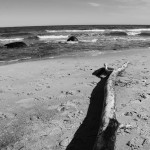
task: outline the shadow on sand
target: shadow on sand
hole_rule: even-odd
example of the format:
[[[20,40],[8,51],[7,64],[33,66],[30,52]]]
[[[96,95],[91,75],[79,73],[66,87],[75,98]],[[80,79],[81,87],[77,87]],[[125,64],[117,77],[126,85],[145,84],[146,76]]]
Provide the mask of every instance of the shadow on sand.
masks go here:
[[[73,139],[72,140],[66,149],[67,150],[92,150],[96,140],[98,132],[101,122],[101,118],[103,106],[104,100],[104,90],[105,84],[110,74],[105,77],[101,78],[100,83],[99,81],[94,89],[93,89],[90,100],[90,104],[88,110],[87,115],[84,120],[83,122],[76,132]],[[92,74],[95,75],[100,78],[100,75],[103,68],[97,70]]]

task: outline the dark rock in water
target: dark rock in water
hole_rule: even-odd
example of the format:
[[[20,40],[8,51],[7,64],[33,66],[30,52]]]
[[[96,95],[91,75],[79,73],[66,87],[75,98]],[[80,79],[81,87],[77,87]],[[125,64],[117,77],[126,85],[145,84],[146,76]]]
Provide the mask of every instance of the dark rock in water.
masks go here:
[[[69,41],[78,41],[78,40],[75,36],[71,36],[66,40]]]
[[[5,47],[10,48],[22,48],[28,46],[23,42],[12,42],[14,43],[9,43],[4,45]]]

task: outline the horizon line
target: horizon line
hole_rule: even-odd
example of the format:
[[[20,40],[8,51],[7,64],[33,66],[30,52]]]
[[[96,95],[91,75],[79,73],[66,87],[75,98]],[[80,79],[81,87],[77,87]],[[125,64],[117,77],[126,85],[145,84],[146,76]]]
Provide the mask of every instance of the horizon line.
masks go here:
[[[61,24],[57,24],[55,25],[34,25],[20,26],[3,26],[1,27],[0,25],[0,28],[11,28],[26,27],[40,27],[44,26],[42,27],[53,26],[80,26],[78,25],[83,26],[92,26],[96,25],[94,26],[101,25],[99,26],[103,25],[107,25],[107,26],[111,25],[109,26],[116,25],[114,26],[123,25],[121,26],[126,25],[131,26],[129,25],[138,26],[150,26],[150,24],[65,24],[59,25]]]

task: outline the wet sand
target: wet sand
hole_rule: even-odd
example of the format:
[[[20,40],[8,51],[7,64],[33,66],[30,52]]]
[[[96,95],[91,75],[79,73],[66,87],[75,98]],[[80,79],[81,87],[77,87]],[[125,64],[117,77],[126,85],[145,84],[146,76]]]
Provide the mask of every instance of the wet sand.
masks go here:
[[[0,66],[0,99],[1,103],[0,108],[0,145],[1,149],[20,150],[18,149],[27,150],[45,150],[49,149],[54,150],[72,149],[70,150],[82,149],[91,150],[93,146],[98,131],[100,115],[102,107],[104,81],[92,75],[94,71],[102,67],[104,63],[108,63],[109,66],[115,68],[127,61],[130,62],[128,67],[122,75],[118,77],[115,85],[116,97],[116,110],[117,120],[122,124],[117,133],[116,149],[121,150],[135,149],[146,150],[150,148],[150,144],[149,124],[150,120],[149,103],[150,88],[149,84],[150,56],[150,49],[132,49],[134,50],[118,51],[110,51],[106,53],[89,52],[85,55],[60,58],[26,62]]]

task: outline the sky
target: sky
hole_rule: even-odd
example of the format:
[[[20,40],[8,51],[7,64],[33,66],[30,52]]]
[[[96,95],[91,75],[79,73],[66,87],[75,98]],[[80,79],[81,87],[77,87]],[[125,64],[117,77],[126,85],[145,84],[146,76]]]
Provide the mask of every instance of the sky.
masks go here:
[[[0,27],[21,26],[29,26],[50,25],[77,25],[112,24],[150,24],[150,0],[0,0]]]

